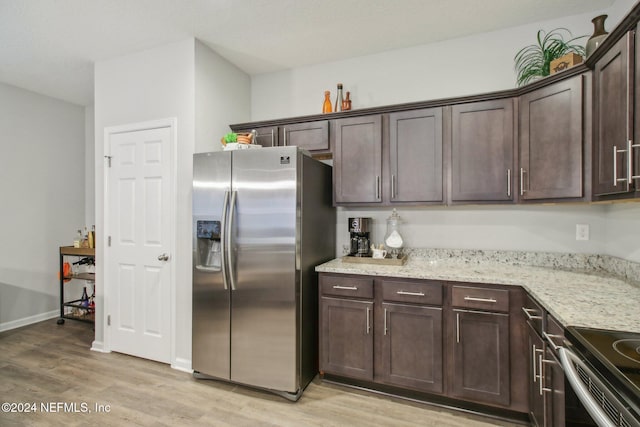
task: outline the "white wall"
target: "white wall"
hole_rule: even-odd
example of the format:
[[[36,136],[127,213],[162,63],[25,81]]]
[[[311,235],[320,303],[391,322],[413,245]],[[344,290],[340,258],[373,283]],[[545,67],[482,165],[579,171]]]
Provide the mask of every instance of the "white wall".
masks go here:
[[[640,262],[640,201],[633,203],[624,203],[609,205],[606,210],[606,243],[605,252],[610,255],[615,256],[637,262]]]
[[[343,83],[345,91],[351,91],[353,109],[366,108],[400,103],[439,99],[509,89],[515,87],[514,56],[524,46],[534,43],[538,29],[547,31],[560,27],[568,28],[574,36],[589,35],[594,31],[591,20],[598,12],[584,14],[455,39],[344,60],[252,76],[252,120],[262,120],[321,113],[324,90],[330,90],[334,100],[337,82]],[[602,12],[607,13],[606,29],[611,30],[633,6],[633,0],[618,0],[610,9]],[[586,44],[587,37],[577,41]]]
[[[95,113],[93,105],[85,107],[85,154],[84,158],[85,172],[85,224],[88,228],[95,224],[95,132],[94,119]]]
[[[425,45],[261,75],[252,77],[252,121],[321,113],[324,91],[329,89],[335,97],[336,82],[344,83],[345,90],[351,91],[354,109],[475,94],[514,88],[516,76],[513,67],[513,58],[519,49],[534,42],[538,29],[548,31],[558,27],[567,27],[574,36],[589,35],[593,32],[592,18],[601,12],[585,14]],[[608,214],[604,207],[589,205],[558,205],[554,206],[427,207],[399,210],[406,221],[407,245],[416,247],[469,248],[594,253],[607,252],[611,246],[607,244],[607,226],[610,218],[624,214],[621,207]],[[376,224],[376,239],[381,240],[390,209],[340,209],[338,215],[336,252],[340,256],[348,237],[347,218],[353,216],[372,216]],[[607,11],[606,29],[611,31],[633,6],[633,0],[618,0]],[[575,241],[575,223],[590,223],[591,241]],[[608,227],[609,231],[620,237],[615,240],[625,240],[624,247],[632,246],[630,240],[615,227]],[[618,256],[634,260],[627,250],[614,252]],[[586,45],[587,36],[581,42]]]
[[[0,330],[8,329],[59,315],[59,287],[57,279],[59,246],[72,245],[75,231],[84,225],[85,170],[84,165],[84,108],[79,106],[0,83],[0,194],[3,200],[0,206],[0,305]]]
[[[561,206],[492,206],[467,206],[420,208],[396,208],[401,217],[400,232],[407,247],[447,248],[452,249],[515,250],[581,253],[603,253],[605,249],[604,241],[607,231],[606,206],[577,205]],[[392,212],[391,208],[383,209],[347,209],[339,208],[337,218],[337,256],[343,255],[344,245],[348,245],[348,218],[361,216],[373,218],[373,228],[371,238],[376,245],[382,243],[386,230],[386,220]],[[575,241],[577,223],[590,225],[590,241]]]
[[[176,328],[180,331],[190,331],[191,301],[190,219],[191,211],[190,187],[192,178],[190,174],[195,132],[194,125],[194,39],[184,41],[114,59],[95,63],[95,141],[96,213],[97,239],[103,238],[104,222],[104,140],[104,127],[177,117],[177,155],[176,164],[177,196],[176,253],[172,255],[172,266],[178,278],[176,300]],[[103,344],[104,336],[103,311],[104,303],[100,290],[104,275],[101,262],[103,258],[102,249],[99,243],[96,252],[97,260],[96,264],[98,285],[95,341],[94,346],[99,349]],[[174,363],[178,360],[190,360],[190,342],[181,333],[177,338]]]
[[[219,138],[228,131],[228,124],[238,120],[248,120],[250,81],[248,76],[194,39],[184,41],[122,57],[97,63],[95,67],[95,119],[96,219],[98,239],[103,228],[104,168],[104,127],[173,117],[177,118],[177,146],[176,175],[177,183],[175,252],[171,257],[176,279],[176,300],[175,337],[172,365],[190,370],[191,352],[191,213],[192,157],[197,145],[200,150],[214,149],[219,143]],[[103,302],[98,297],[95,348],[103,345],[104,334],[101,309]],[[98,281],[103,277],[99,264],[102,258],[101,247],[97,247]]]
[[[250,120],[251,81],[248,75],[200,42],[196,40],[195,49],[195,99],[196,129],[195,152],[201,152],[216,151],[222,148],[220,141],[221,137],[230,131],[229,124],[246,122]]]

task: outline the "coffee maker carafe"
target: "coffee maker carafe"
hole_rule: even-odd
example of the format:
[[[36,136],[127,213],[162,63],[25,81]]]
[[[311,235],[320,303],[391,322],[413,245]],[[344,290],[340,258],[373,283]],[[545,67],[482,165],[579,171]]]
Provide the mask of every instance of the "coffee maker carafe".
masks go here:
[[[350,246],[349,256],[356,256],[365,257],[370,256],[370,229],[372,221],[372,218],[349,218]]]

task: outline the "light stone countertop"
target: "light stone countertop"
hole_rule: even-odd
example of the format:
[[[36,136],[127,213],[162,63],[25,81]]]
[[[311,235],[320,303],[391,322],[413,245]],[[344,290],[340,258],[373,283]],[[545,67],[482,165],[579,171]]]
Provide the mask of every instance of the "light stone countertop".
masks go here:
[[[623,278],[594,265],[594,257],[600,262],[603,257],[598,255],[585,257],[561,255],[565,260],[554,259],[553,255],[545,254],[544,266],[538,266],[522,264],[524,253],[475,251],[450,251],[434,253],[431,249],[429,253],[419,252],[411,253],[405,266],[393,266],[374,264],[360,264],[344,262],[339,258],[317,266],[316,272],[351,274],[463,282],[522,286],[558,320],[565,326],[579,326],[627,331],[640,332],[640,286],[631,280]],[[635,271],[637,264],[632,263],[631,269]],[[531,262],[529,255],[525,261]]]

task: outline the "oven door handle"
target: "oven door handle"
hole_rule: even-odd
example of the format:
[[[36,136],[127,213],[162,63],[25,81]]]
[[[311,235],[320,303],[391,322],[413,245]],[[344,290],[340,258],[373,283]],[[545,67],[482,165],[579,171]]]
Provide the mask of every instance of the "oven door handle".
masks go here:
[[[616,427],[609,418],[589,392],[587,388],[580,379],[574,363],[579,365],[583,369],[592,377],[596,377],[591,370],[580,358],[567,348],[563,347],[559,347],[558,351],[561,364],[565,375],[571,385],[577,396],[599,427]]]

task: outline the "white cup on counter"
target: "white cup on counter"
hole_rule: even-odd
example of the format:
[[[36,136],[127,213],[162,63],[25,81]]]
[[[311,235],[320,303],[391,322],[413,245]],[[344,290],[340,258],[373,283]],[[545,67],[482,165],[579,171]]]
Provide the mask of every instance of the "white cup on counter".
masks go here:
[[[382,259],[386,257],[387,253],[387,251],[383,249],[373,249],[373,253],[372,258],[377,259]]]

